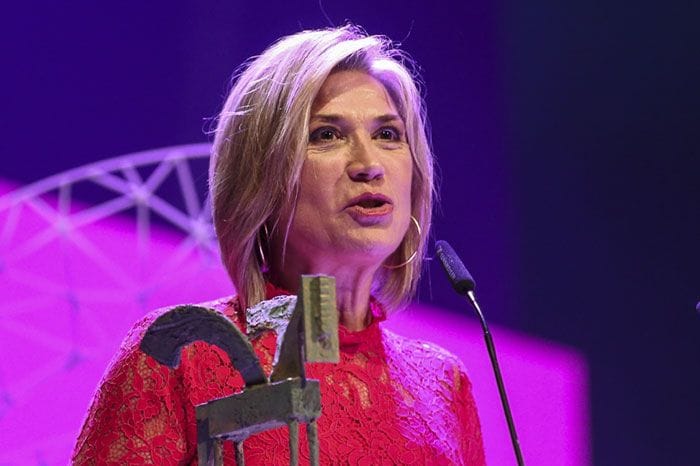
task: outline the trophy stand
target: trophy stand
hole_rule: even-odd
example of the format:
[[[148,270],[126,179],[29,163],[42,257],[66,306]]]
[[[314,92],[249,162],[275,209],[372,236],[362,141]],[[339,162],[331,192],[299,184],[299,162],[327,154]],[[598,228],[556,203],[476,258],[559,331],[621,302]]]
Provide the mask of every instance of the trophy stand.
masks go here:
[[[338,317],[336,306],[335,283],[334,277],[302,275],[298,298],[286,300],[289,306],[295,305],[290,317],[277,333],[284,336],[278,342],[273,370],[268,380],[247,338],[230,320],[215,310],[197,306],[177,306],[153,321],[141,341],[141,349],[162,364],[175,369],[179,364],[181,348],[195,341],[203,341],[218,346],[229,356],[232,364],[240,373],[245,383],[244,390],[227,397],[212,400],[196,407],[198,459],[200,465],[223,466],[223,441],[233,441],[237,465],[245,466],[243,446],[245,440],[253,434],[285,425],[289,427],[290,465],[298,465],[298,431],[300,422],[306,425],[311,465],[319,465],[319,447],[316,421],[321,413],[320,385],[318,380],[306,379],[305,362],[339,362]]]

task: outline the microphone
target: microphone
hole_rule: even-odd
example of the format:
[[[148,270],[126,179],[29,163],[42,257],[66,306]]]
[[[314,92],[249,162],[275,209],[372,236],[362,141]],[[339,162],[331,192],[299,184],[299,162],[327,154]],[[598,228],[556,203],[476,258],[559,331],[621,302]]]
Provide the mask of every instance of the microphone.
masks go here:
[[[438,240],[435,244],[437,255],[447,275],[449,280],[456,292],[467,299],[473,307],[480,321],[502,404],[518,466],[525,466],[506,392],[500,369],[498,363],[494,344],[484,316],[474,294],[475,286],[474,280],[452,247],[445,241]]]
[[[457,293],[467,297],[469,292],[473,292],[475,288],[475,282],[470,274],[451,246],[447,242],[439,240],[435,243],[437,254],[446,273],[453,287]]]

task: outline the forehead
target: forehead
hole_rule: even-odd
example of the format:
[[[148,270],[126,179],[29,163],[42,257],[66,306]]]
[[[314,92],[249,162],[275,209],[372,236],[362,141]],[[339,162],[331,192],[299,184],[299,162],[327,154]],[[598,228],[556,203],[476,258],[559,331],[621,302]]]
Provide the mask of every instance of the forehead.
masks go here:
[[[374,77],[362,71],[339,71],[333,73],[326,79],[313,102],[311,110],[312,114],[324,111],[332,111],[337,114],[352,109],[375,110],[383,112],[397,113],[393,100],[382,83]]]

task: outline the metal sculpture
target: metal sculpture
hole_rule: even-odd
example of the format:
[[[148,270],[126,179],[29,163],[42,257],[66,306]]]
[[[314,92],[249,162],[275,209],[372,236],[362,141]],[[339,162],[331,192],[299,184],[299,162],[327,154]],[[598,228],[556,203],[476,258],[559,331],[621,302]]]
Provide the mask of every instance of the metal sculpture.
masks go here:
[[[275,301],[273,309],[284,316],[289,315],[285,311],[294,306],[289,319],[273,319],[267,322],[278,330],[278,342],[272,374],[267,378],[246,336],[231,322],[217,311],[197,306],[180,306],[172,309],[153,322],[142,339],[141,349],[161,363],[173,368],[179,365],[181,349],[186,345],[201,340],[217,346],[226,352],[235,368],[241,373],[245,383],[244,391],[224,398],[213,400],[196,407],[199,465],[223,465],[222,441],[233,441],[237,464],[244,465],[243,442],[253,434],[285,425],[289,427],[290,447],[290,464],[298,465],[298,423],[306,423],[311,464],[319,465],[316,419],[321,415],[320,382],[306,378],[304,367],[306,362],[338,362],[338,317],[336,308],[335,281],[331,276],[301,276],[301,283],[298,296]],[[270,310],[270,302],[264,302],[256,308]],[[255,316],[256,307],[247,311]],[[252,319],[259,327],[262,322]]]

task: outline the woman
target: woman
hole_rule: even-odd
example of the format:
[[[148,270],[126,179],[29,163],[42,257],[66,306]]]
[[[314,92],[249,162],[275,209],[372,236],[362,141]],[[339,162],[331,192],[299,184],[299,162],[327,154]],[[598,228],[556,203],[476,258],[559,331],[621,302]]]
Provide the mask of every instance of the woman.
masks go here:
[[[284,38],[248,64],[237,80],[219,117],[210,169],[210,183],[215,225],[224,263],[239,294],[210,304],[245,329],[246,309],[263,300],[297,290],[300,274],[322,273],[336,277],[341,353],[339,364],[308,364],[307,375],[321,381],[323,412],[318,422],[321,464],[484,464],[484,456],[479,423],[468,380],[457,358],[432,345],[401,338],[378,325],[388,314],[406,304],[414,294],[426,245],[432,209],[433,171],[420,94],[405,64],[410,62],[381,37],[369,37],[354,27],[304,32]],[[145,328],[161,313],[153,313],[132,330],[103,380],[86,419],[73,456],[78,464],[190,464],[196,461],[195,405],[234,393],[244,385],[220,349],[198,341],[184,350],[180,367],[171,371],[140,351],[138,345]],[[246,464],[288,464],[289,454],[285,428],[259,434],[245,441]],[[276,335],[270,330],[250,337],[265,370],[271,371]],[[228,464],[234,464],[230,450],[226,451]],[[302,447],[302,461],[309,456]]]

